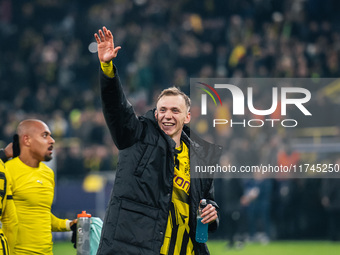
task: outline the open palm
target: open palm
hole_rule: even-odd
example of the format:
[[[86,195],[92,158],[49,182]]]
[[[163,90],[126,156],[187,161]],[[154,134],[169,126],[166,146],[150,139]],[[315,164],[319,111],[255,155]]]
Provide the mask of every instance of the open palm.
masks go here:
[[[113,35],[112,34],[110,30],[108,30],[104,25],[103,30],[98,30],[98,35],[96,32],[94,35],[98,45],[98,57],[100,61],[100,62],[104,62],[108,63],[109,62],[117,56],[118,52],[121,48],[120,46],[114,47]]]

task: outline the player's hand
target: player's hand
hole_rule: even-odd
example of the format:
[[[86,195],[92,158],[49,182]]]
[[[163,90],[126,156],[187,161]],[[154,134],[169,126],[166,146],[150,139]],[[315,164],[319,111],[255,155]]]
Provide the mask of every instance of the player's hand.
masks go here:
[[[98,35],[96,32],[94,35],[98,45],[98,57],[100,61],[104,63],[108,63],[117,56],[118,52],[121,48],[120,46],[115,47],[114,44],[113,36],[110,30],[109,30],[104,26],[102,30],[98,29]]]
[[[203,218],[201,222],[205,224],[208,223],[212,222],[216,220],[218,216],[216,208],[213,205],[209,204],[202,210],[202,215],[201,215]]]
[[[8,159],[13,157],[13,143],[9,143],[4,149],[5,154],[7,158]]]
[[[77,219],[73,219],[70,223],[70,227],[72,227],[72,226],[77,224]]]

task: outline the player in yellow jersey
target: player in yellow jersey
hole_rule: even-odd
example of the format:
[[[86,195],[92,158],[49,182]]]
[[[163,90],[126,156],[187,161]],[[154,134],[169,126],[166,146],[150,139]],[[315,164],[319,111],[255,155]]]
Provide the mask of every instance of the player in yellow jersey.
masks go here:
[[[13,251],[14,245],[16,239],[18,223],[17,217],[12,195],[10,185],[11,187],[11,180],[3,162],[2,159],[5,161],[7,158],[12,156],[1,149],[0,155],[0,219],[2,226],[0,230],[0,254],[9,255]]]
[[[52,159],[52,155],[54,140],[48,127],[44,122],[34,119],[29,119],[21,122],[17,128],[17,132],[19,139],[20,155],[9,161],[5,164],[10,174],[12,181],[12,187],[13,199],[16,207],[18,219],[18,232],[13,253],[11,254],[35,254],[48,255],[52,254],[52,231],[69,231],[71,226],[77,221],[72,221],[55,217],[51,212],[51,207],[54,195],[54,172],[41,161],[48,161]]]

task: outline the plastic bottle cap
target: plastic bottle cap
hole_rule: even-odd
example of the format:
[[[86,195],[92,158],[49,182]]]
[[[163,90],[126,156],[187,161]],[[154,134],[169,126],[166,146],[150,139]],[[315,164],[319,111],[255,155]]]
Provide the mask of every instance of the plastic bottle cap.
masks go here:
[[[82,211],[82,213],[77,215],[78,218],[84,217],[91,218],[91,214],[87,214],[86,211]]]
[[[202,198],[201,203],[203,206],[207,205],[206,199],[203,199]]]

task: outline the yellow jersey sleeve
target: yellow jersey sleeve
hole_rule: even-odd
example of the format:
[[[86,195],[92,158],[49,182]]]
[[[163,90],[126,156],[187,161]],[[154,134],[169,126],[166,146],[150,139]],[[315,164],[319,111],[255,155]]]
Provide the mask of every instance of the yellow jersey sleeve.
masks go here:
[[[66,223],[67,221],[67,219],[61,219],[55,216],[51,213],[51,222],[52,232],[61,232],[68,231]]]
[[[113,78],[115,76],[113,68],[113,64],[111,60],[109,63],[105,63],[101,62],[100,65],[101,63],[101,68],[104,74],[110,78]]]

